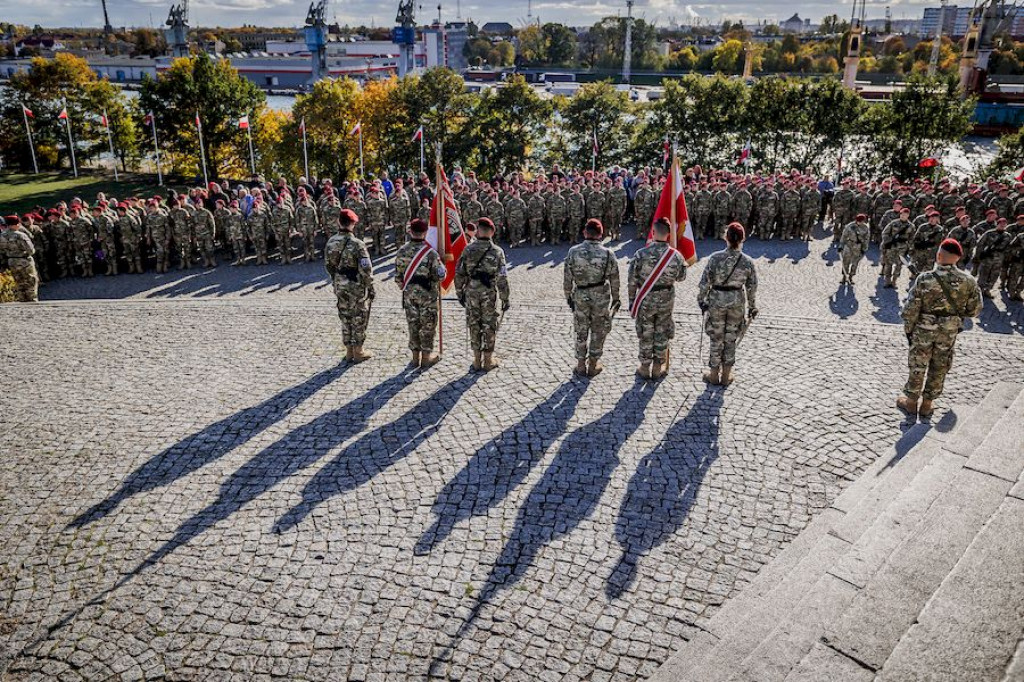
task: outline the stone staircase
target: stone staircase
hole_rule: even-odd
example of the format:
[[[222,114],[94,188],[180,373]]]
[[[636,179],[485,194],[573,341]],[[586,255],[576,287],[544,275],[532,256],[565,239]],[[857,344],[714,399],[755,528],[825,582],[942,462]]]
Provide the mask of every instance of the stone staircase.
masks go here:
[[[777,557],[742,593],[727,602],[710,623],[656,671],[649,682],[851,682],[893,680],[996,682],[1024,681],[1024,394],[1020,385],[998,384],[977,407],[951,411],[958,423],[945,433],[927,424],[915,424],[900,440],[913,445],[875,463]]]

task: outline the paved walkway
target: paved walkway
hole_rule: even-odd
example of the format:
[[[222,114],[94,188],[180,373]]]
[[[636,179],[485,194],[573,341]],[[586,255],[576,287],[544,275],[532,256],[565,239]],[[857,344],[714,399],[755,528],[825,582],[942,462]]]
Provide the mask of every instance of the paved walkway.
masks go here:
[[[0,434],[4,461],[0,479],[0,667],[5,679],[310,679],[633,680],[649,675],[876,459],[909,448],[918,436],[891,406],[904,378],[905,340],[895,326],[895,293],[872,300],[875,269],[862,273],[851,315],[834,315],[838,266],[818,242],[796,263],[784,253],[807,245],[768,245],[761,250],[762,314],[742,344],[736,384],[724,391],[700,383],[694,275],[681,287],[673,373],[657,385],[633,377],[636,343],[629,319],[620,314],[609,342],[606,372],[590,382],[572,378],[571,318],[561,299],[560,255],[525,249],[513,254],[513,306],[500,336],[504,366],[485,376],[467,373],[466,337],[457,303],[447,303],[446,359],[428,372],[409,372],[396,287],[384,281],[371,325],[372,362],[345,368],[333,304],[319,266],[256,267],[59,282],[43,289],[49,303],[0,309]],[[952,403],[978,402],[998,380],[1024,382],[1021,310],[998,302],[987,307],[983,323],[964,336],[947,388]]]

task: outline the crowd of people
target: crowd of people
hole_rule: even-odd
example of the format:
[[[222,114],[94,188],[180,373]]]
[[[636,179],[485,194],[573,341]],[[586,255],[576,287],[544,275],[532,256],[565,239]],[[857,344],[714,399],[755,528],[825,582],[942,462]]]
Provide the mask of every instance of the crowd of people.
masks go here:
[[[325,241],[337,232],[340,210],[349,209],[358,217],[356,237],[366,240],[373,256],[381,256],[405,243],[408,223],[417,217],[428,221],[434,188],[427,174],[406,174],[393,180],[386,173],[376,179],[333,184],[330,179],[269,182],[261,179],[232,187],[214,182],[179,194],[173,191],[148,197],[108,198],[101,194],[91,203],[78,199],[7,218],[8,223],[19,223],[34,245],[34,266],[42,283],[56,278],[215,266],[225,254],[233,265],[316,260]],[[685,170],[685,191],[689,217],[697,238],[721,238],[730,222],[742,224],[748,236],[766,240],[809,240],[816,224],[830,228],[834,242],[844,248],[844,282],[853,281],[857,263],[873,241],[882,248],[882,278],[893,287],[906,260],[912,272],[926,269],[943,237],[954,236],[966,250],[962,264],[972,267],[988,297],[998,279],[1014,300],[1021,300],[1024,218],[1024,183],[1006,184],[993,180],[979,184],[887,179],[869,182],[846,178],[837,184],[794,171],[765,175],[695,168]],[[509,245],[579,243],[586,220],[600,219],[610,240],[629,238],[646,240],[666,176],[662,169],[647,168],[634,173],[616,166],[601,172],[563,171],[557,165],[541,175],[516,174],[487,181],[456,168],[449,179],[466,227],[486,217],[495,225],[495,240]]]

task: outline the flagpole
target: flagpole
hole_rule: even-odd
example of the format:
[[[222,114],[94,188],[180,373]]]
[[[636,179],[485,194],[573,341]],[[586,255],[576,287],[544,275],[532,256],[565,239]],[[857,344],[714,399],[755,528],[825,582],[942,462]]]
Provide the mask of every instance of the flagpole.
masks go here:
[[[115,178],[115,182],[119,180],[117,168],[117,159],[115,154],[110,123],[110,119],[108,118],[106,110],[103,111],[103,118],[105,123],[110,151],[113,159],[113,167]]]
[[[256,174],[254,157],[253,144],[252,140],[251,131],[252,124],[250,121],[246,129],[247,132],[251,166],[252,175],[255,176]]]
[[[302,130],[303,148],[304,164],[305,176],[309,182],[308,148],[307,150],[307,138],[305,122],[303,116],[301,123]]]
[[[673,149],[673,153],[669,175],[669,182],[671,183],[670,222],[670,244],[674,249],[678,248],[677,233],[677,225],[676,206],[677,202],[676,185],[678,167],[675,149]]]
[[[200,119],[198,109],[196,112],[196,121],[201,153],[202,168],[204,179],[204,187],[209,185],[206,161],[205,156],[205,150]]]
[[[34,144],[32,136],[31,129],[29,124],[27,110],[22,102],[23,115],[29,143],[31,156],[33,163],[34,171],[35,175],[39,173],[38,168],[37,161],[34,149]]]
[[[420,140],[420,171],[421,175],[424,171],[425,165],[424,138],[424,131],[421,125],[419,134]]]
[[[78,179],[78,172],[73,139],[70,122],[70,114],[67,109],[66,99],[64,105],[64,111],[66,115],[65,121],[69,142],[69,150],[73,169],[74,177]]]
[[[444,251],[445,245],[445,239],[443,235],[447,235],[446,214],[444,207],[444,200],[440,181],[441,177],[441,145],[439,141],[436,145],[435,178],[436,188],[434,199],[436,215],[438,216],[437,249],[441,263],[445,263],[446,255]],[[438,356],[443,355],[443,318],[442,311],[443,305],[441,288],[439,284],[438,293]]]
[[[359,132],[359,143],[360,165],[360,176],[361,180],[365,175],[364,170],[363,143],[362,129],[360,122]]]
[[[155,115],[150,111],[150,120],[153,136],[155,155],[158,174],[158,185],[163,186],[163,181],[159,146],[158,142],[157,131],[155,123]]]

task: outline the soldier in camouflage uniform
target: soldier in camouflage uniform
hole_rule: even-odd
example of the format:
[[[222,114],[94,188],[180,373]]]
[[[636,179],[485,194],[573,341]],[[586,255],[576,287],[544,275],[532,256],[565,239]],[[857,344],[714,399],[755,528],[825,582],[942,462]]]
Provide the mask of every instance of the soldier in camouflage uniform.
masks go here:
[[[459,302],[465,307],[471,346],[474,352],[474,369],[488,371],[498,366],[493,354],[500,319],[497,308],[497,298],[501,299],[501,316],[510,308],[505,255],[501,248],[493,243],[494,225],[488,218],[480,218],[477,239],[465,248],[456,266],[455,287]]]
[[[256,197],[247,220],[247,230],[256,252],[256,265],[269,264],[268,257],[268,240],[270,229],[270,214],[261,197]]]
[[[196,242],[203,259],[203,267],[216,267],[216,247],[215,243],[216,225],[213,214],[206,208],[204,200],[198,199],[195,204],[195,211],[193,215],[193,222]]]
[[[31,239],[20,224],[20,219],[15,214],[6,218],[7,228],[0,235],[0,261],[5,261],[9,274],[14,278],[18,302],[37,302],[39,280],[33,257],[35,253],[35,248]]]
[[[954,266],[963,252],[956,241],[947,239],[942,242],[937,252],[934,268],[917,276],[911,287],[901,313],[909,346],[909,378],[896,405],[909,413],[929,417],[933,412],[933,401],[942,394],[945,378],[952,364],[955,340],[963,325],[963,319],[974,317],[980,313],[982,306],[980,291],[977,283],[971,275]]]
[[[916,229],[910,219],[910,208],[901,206],[898,219],[889,221],[882,230],[881,237],[881,274],[886,288],[893,288],[900,276],[904,257],[908,250],[912,236]]]
[[[1012,237],[1007,231],[1007,220],[1000,216],[996,222],[996,227],[985,232],[978,240],[976,251],[976,259],[978,267],[978,284],[984,297],[990,299],[994,298],[992,291],[1000,276],[1004,259]]]
[[[514,190],[512,194],[507,201],[504,208],[508,230],[508,237],[511,248],[516,248],[522,240],[525,232],[527,217],[527,205],[519,195],[518,191]]]
[[[364,224],[367,214],[367,208],[360,191],[355,186],[349,189],[342,208],[350,210],[357,216],[357,221],[354,234],[356,238],[362,240],[364,236]]]
[[[323,232],[326,239],[338,233],[339,227],[339,218],[342,207],[333,191],[321,201],[319,209]]]
[[[961,269],[966,269],[973,257],[977,242],[978,236],[970,223],[970,216],[964,211],[959,217],[956,225],[947,233],[946,237],[956,240],[962,246],[963,257],[957,262],[956,266]]]
[[[726,228],[730,221],[732,206],[732,197],[725,182],[718,183],[718,188],[712,196],[712,205],[714,216],[714,237],[720,239],[724,234]]]
[[[61,278],[67,277],[69,273],[69,264],[73,263],[73,259],[69,259],[69,252],[71,251],[72,239],[69,234],[70,227],[68,222],[58,209],[51,209],[47,215],[48,221],[46,226],[50,233],[53,246],[56,269],[55,276]]]
[[[222,199],[217,199],[215,203],[215,207],[213,211],[217,236],[226,245],[229,240],[227,233],[227,220],[229,213],[226,200]]]
[[[1016,217],[1013,212],[1015,201],[1008,195],[1009,189],[1002,185],[999,189],[998,195],[989,200],[988,204],[988,208],[996,210],[997,216],[1006,219],[1008,222]]]
[[[302,238],[303,242],[303,251],[306,262],[313,262],[316,257],[316,236],[319,225],[319,217],[316,205],[310,196],[306,195],[305,190],[300,188],[298,195],[298,202],[295,208],[294,219],[295,228]],[[380,231],[383,235],[383,223]]]
[[[290,264],[294,215],[284,196],[281,196],[271,212],[270,221],[278,246],[282,264]]]
[[[143,268],[141,256],[142,242],[144,238],[144,233],[141,222],[130,212],[127,204],[122,203],[117,206],[117,222],[124,250],[124,255],[127,261],[129,273],[143,273]]]
[[[192,236],[191,216],[182,204],[184,198],[171,200],[169,215],[172,233],[172,238],[176,254],[179,260],[178,270],[191,268]]]
[[[654,213],[656,209],[656,200],[655,195],[646,177],[637,189],[634,199],[634,210],[636,226],[636,239],[642,241],[646,240],[653,218]],[[699,234],[698,233],[695,227],[695,234]]]
[[[863,214],[858,214],[853,222],[848,224],[844,229],[839,246],[842,253],[842,284],[853,284],[856,273],[860,262],[866,253],[870,243],[870,227],[867,216]]]
[[[935,257],[936,250],[943,239],[945,234],[939,222],[940,214],[933,210],[928,217],[927,222],[916,229],[910,242],[910,256],[913,266],[913,276],[917,275],[928,270]]]
[[[837,246],[846,224],[851,221],[851,209],[854,199],[854,191],[850,188],[849,178],[841,182],[841,188],[837,190],[833,198],[832,243]]]
[[[93,221],[100,246],[106,266],[106,276],[117,275],[116,222],[106,213],[106,202],[96,204],[93,208]]]
[[[156,273],[164,273],[168,272],[171,229],[167,215],[160,208],[158,203],[154,199],[148,206],[144,222],[146,238],[153,250],[156,261]]]
[[[728,386],[732,381],[732,369],[735,363],[736,348],[747,325],[757,316],[756,297],[758,283],[755,266],[752,260],[741,251],[745,235],[743,227],[736,222],[728,227],[725,236],[727,248],[717,252],[710,257],[701,278],[698,290],[698,304],[705,318],[705,332],[710,338],[709,370],[703,377],[708,384]]]
[[[445,279],[446,269],[437,252],[425,242],[428,226],[424,221],[417,219],[410,223],[408,228],[410,241],[399,248],[395,256],[396,282],[402,292],[402,303],[409,330],[409,347],[412,353],[412,366],[427,368],[436,364],[441,358],[433,352],[440,300],[440,283]],[[415,268],[410,271],[415,262]]]
[[[686,266],[682,256],[667,244],[671,228],[667,219],[661,218],[653,225],[653,242],[636,252],[629,265],[628,276],[628,291],[631,315],[635,318],[636,331],[639,341],[639,364],[636,374],[645,379],[659,379],[667,373],[670,360],[670,343],[675,331],[673,317],[675,283],[686,278]],[[655,272],[664,257],[664,267],[659,274]],[[671,249],[671,255],[666,255]]]
[[[786,188],[780,198],[780,213],[781,217],[780,238],[784,240],[790,240],[797,236],[799,228],[800,211],[802,204],[802,197],[791,182],[786,184]]]
[[[373,252],[375,256],[382,256],[384,249],[384,239],[387,211],[387,200],[379,189],[373,188],[366,202],[367,223],[368,239],[372,240],[373,246]]]
[[[742,181],[733,193],[731,211],[735,221],[743,225],[750,225],[752,212],[754,203],[753,196]]]
[[[475,223],[483,216],[483,206],[478,200],[475,192],[469,192],[459,202],[462,224]]]
[[[808,183],[801,193],[800,230],[799,238],[805,241],[810,241],[812,237],[813,229],[816,223],[821,203],[821,196],[817,189],[812,183]]]
[[[555,185],[549,185],[550,193],[547,199],[547,210],[549,229],[548,240],[550,244],[559,245],[566,235],[567,203],[561,192],[560,193]]]
[[[243,217],[239,209],[238,201],[232,201],[225,219],[225,232],[227,240],[231,243],[234,256],[233,266],[238,266],[243,264],[246,258],[245,231],[245,227]]]
[[[581,191],[579,185],[573,184],[566,199],[568,216],[568,220],[569,242],[574,244],[579,243],[587,211],[586,206],[586,200]]]
[[[702,182],[699,189],[694,195],[694,204],[693,217],[695,221],[693,224],[695,236],[702,238],[710,237],[711,231],[709,224],[711,222],[713,194],[708,189],[707,183]],[[647,236],[646,231],[642,238],[646,239]]]
[[[505,222],[505,212],[504,207],[496,192],[492,191],[484,203],[484,215],[481,217],[486,217],[490,219],[498,231],[505,232],[500,228]]]
[[[412,204],[401,180],[397,180],[389,202],[390,206],[390,213],[396,247],[400,247],[406,240],[407,227],[412,219]]]
[[[546,202],[540,191],[537,191],[532,193],[527,202],[527,207],[529,222],[530,245],[538,245],[543,238],[545,227],[545,220],[547,209]]]
[[[577,361],[576,374],[593,377],[600,373],[604,367],[600,363],[606,338],[611,329],[612,318],[621,305],[618,263],[611,250],[601,244],[603,228],[599,221],[590,220],[584,229],[585,242],[569,249],[564,266],[563,288],[569,306],[573,313],[574,328],[576,336],[575,350]]]
[[[628,199],[627,193],[623,185],[623,181],[621,177],[617,177],[613,186],[608,192],[605,213],[607,219],[606,223],[608,234],[611,240],[616,241],[620,239],[621,227],[627,207]]]
[[[71,218],[70,229],[74,239],[76,259],[82,266],[82,276],[93,277],[93,261],[94,255],[92,244],[95,229],[93,220],[82,213],[81,209],[73,205],[70,211]]]
[[[774,235],[780,201],[778,193],[771,184],[766,184],[757,195],[757,221],[756,236],[760,239],[771,239]]]
[[[340,232],[329,239],[325,247],[325,265],[332,282],[337,301],[338,314],[342,324],[344,344],[347,350],[346,360],[353,363],[359,363],[369,359],[371,355],[363,351],[370,311],[375,294],[372,273],[372,265],[366,245],[351,233],[359,218],[350,209],[344,209],[339,217]]]
[[[591,187],[591,192],[586,198],[587,220],[592,219],[603,220],[607,201],[605,193],[598,185],[595,180]]]

